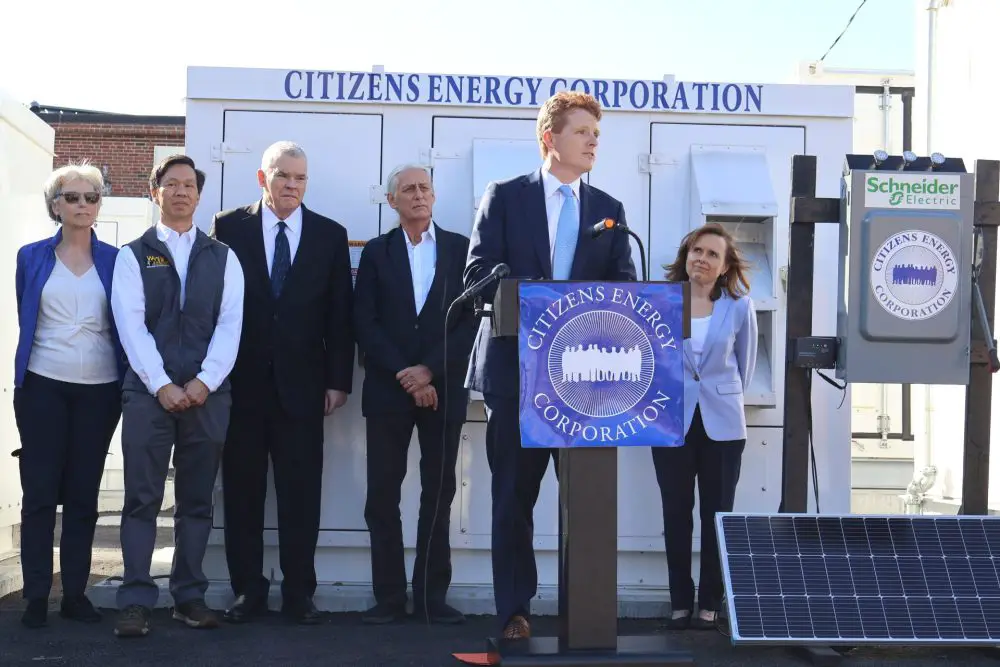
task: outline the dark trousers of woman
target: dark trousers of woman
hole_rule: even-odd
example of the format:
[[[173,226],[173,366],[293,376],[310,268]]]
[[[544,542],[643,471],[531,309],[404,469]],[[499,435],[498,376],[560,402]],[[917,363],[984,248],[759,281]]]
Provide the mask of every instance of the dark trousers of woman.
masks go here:
[[[28,372],[22,386],[14,391],[14,409],[22,447],[19,464],[22,493],[21,560],[24,583],[23,597],[27,599],[47,599],[52,586],[54,531],[58,504],[63,506],[60,545],[61,579],[65,598],[84,595],[90,573],[92,546],[98,515],[99,490],[109,446],[121,414],[121,395],[118,383],[88,385],[57,381]]]
[[[698,483],[701,529],[700,570],[698,592],[698,609],[704,611],[720,611],[723,587],[714,517],[716,513],[732,511],[746,439],[727,441],[713,441],[706,434],[699,407],[696,407],[683,447],[651,447],[654,467],[662,501],[667,562],[672,610],[693,610],[695,588],[692,576],[692,553],[694,490],[696,478]]]

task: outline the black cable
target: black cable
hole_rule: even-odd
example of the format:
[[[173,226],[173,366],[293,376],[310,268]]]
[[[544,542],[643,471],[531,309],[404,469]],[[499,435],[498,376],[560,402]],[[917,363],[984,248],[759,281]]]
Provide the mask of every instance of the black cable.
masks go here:
[[[815,450],[812,408],[812,372],[806,369],[807,403],[807,420],[810,458],[816,513],[820,514],[818,474]]]
[[[862,0],[862,1],[850,18],[842,31],[829,47],[824,55],[820,58],[819,62],[823,62],[827,56],[845,34],[862,7],[866,4],[867,0]]]
[[[448,332],[452,311],[457,302],[452,302],[447,309],[444,324],[443,347],[444,351],[443,360],[443,397],[439,404],[439,408],[442,412],[443,418],[442,436],[441,440],[442,448],[442,461],[440,471],[436,501],[428,534],[424,556],[423,591],[423,606],[425,622],[430,625],[428,594],[428,580],[430,553],[443,493],[443,486],[448,460],[448,428],[447,399],[449,379],[448,374]],[[443,292],[447,296],[447,281]]]

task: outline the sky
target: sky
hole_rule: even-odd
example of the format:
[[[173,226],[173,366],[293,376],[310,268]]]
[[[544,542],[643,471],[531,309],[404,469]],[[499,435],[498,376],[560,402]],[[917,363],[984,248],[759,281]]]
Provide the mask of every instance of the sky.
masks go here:
[[[540,0],[384,0],[352,3],[317,0],[260,1],[176,0],[162,6],[123,0],[96,0],[83,7],[77,2],[54,0],[43,2],[16,2],[18,29],[6,30],[0,45],[0,89],[20,102],[124,113],[183,115],[187,66],[215,66],[368,71],[381,64],[387,72],[651,79],[672,75],[678,80],[753,83],[794,82],[800,62],[820,60],[862,0],[578,0],[551,3],[547,12]],[[866,0],[849,29],[823,62],[827,68],[913,70],[915,57],[914,40],[915,0]]]

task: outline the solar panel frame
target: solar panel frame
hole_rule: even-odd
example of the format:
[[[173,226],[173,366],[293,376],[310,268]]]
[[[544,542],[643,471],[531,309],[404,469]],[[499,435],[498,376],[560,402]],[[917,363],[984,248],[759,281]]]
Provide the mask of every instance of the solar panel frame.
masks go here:
[[[1000,516],[961,516],[758,513],[729,512],[716,514],[715,520],[726,605],[733,645],[815,645],[1000,646]],[[726,533],[726,522],[736,520],[767,521],[767,534],[746,529],[746,539]],[[759,580],[777,585],[777,595],[759,595]],[[940,536],[961,541],[965,551],[950,550]],[[826,531],[840,527],[840,535],[824,544],[822,523]],[[816,628],[837,628],[837,634],[816,632]],[[748,566],[753,580],[752,588],[745,582]],[[855,528],[860,524],[866,528],[862,536]],[[760,559],[753,559],[755,545]],[[815,533],[808,532],[815,521]],[[878,538],[872,543],[872,530]]]

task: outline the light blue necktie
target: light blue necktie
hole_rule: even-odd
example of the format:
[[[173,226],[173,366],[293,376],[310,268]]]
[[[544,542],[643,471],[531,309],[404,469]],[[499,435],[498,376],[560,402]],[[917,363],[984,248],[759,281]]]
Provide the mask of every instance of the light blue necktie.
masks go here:
[[[557,228],[552,266],[553,270],[552,275],[555,280],[569,280],[579,233],[579,219],[577,202],[570,185],[562,185],[559,189],[563,196],[563,203],[560,214]]]

